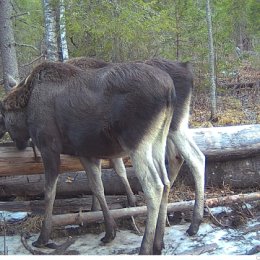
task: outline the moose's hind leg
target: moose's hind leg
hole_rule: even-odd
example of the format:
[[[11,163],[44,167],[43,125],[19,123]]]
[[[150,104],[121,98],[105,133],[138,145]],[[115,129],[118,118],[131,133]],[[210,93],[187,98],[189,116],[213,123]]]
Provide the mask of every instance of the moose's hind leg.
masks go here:
[[[172,139],[177,149],[183,157],[189,167],[194,178],[195,184],[195,201],[192,221],[190,226],[187,232],[189,235],[193,235],[197,233],[200,225],[203,219],[204,205],[204,196],[205,174],[205,157],[198,147],[192,139],[186,129],[182,130],[177,130],[168,134],[172,135]]]
[[[115,170],[115,171],[120,178],[126,190],[128,202],[131,207],[137,206],[136,205],[136,199],[130,186],[129,182],[127,178],[126,169],[123,161],[122,158],[115,158],[110,160],[113,162],[113,166]]]
[[[147,206],[147,218],[145,230],[139,254],[148,255],[153,254],[153,244],[158,216],[161,201],[163,190],[163,185],[154,165],[152,155],[152,149],[150,144],[150,147],[145,146],[141,149],[130,154],[133,166],[135,170],[136,175],[142,187],[144,193]]]

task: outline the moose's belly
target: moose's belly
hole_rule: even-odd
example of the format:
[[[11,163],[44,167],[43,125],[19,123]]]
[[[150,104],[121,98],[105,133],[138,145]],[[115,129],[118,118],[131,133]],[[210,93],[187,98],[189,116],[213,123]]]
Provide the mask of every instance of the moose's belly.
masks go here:
[[[103,159],[108,158],[112,158],[121,157],[127,154],[127,151],[125,151],[119,142],[118,139],[113,137],[106,134],[102,131],[98,133],[84,132],[75,132],[69,134],[70,135],[63,139],[63,149],[62,153],[72,155],[88,157],[93,157]]]

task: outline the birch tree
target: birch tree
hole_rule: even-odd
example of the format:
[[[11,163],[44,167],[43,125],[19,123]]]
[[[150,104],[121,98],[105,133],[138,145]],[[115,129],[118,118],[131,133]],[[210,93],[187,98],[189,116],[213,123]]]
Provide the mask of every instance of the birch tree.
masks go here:
[[[0,47],[3,69],[3,75],[4,87],[6,92],[10,90],[10,87],[14,85],[15,83],[14,79],[19,82],[19,75],[17,59],[16,54],[14,34],[13,32],[11,16],[12,16],[12,8],[10,0],[1,0],[0,3]]]
[[[47,60],[56,61],[58,60],[58,50],[57,35],[56,12],[54,4],[54,1],[50,0],[42,0],[43,9],[44,13],[44,19],[45,35],[46,55]]]
[[[58,25],[59,29],[59,47],[61,55],[60,56],[61,61],[64,61],[69,59],[68,46],[67,47],[66,32],[66,26],[65,7],[64,0],[60,0],[59,5]]]
[[[207,23],[208,35],[209,55],[209,60],[210,80],[210,90],[211,110],[211,119],[212,121],[216,121],[217,120],[216,101],[216,82],[215,63],[215,54],[213,41],[212,22],[211,13],[210,0],[206,0],[206,13]]]

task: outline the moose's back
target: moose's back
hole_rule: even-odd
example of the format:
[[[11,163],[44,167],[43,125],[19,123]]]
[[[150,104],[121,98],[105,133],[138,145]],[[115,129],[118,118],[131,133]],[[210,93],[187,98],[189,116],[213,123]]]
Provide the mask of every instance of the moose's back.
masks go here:
[[[54,139],[54,146],[64,153],[102,158],[121,156],[137,147],[146,135],[153,139],[152,127],[160,118],[161,113],[173,106],[175,95],[173,84],[168,74],[144,64],[131,63],[127,64],[120,64],[90,71],[83,71],[68,64],[57,64],[57,71],[54,65],[46,63],[45,67],[40,71],[36,71],[34,76],[33,87],[27,109],[30,132],[36,144],[43,140],[37,140],[38,136]],[[63,67],[65,72],[63,76]]]

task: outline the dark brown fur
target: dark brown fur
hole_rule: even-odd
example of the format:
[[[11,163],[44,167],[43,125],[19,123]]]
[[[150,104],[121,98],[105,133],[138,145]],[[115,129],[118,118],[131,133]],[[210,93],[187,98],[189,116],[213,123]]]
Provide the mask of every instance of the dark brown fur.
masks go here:
[[[67,65],[69,66],[63,66],[62,63],[55,63],[46,61],[37,66],[28,77],[24,79],[4,98],[2,102],[4,110],[9,111],[15,111],[20,110],[26,107],[30,98],[31,93],[33,89],[35,83],[47,82],[52,83],[56,83],[60,82],[65,81],[70,78],[76,76],[78,69],[73,66]]]
[[[79,58],[73,58],[66,61],[67,64],[70,64],[80,68],[84,70],[89,69],[96,69],[105,67],[109,65],[110,64],[102,60],[100,60],[93,58],[81,57],[77,57]]]

